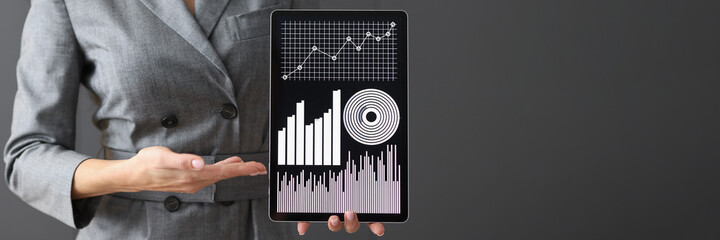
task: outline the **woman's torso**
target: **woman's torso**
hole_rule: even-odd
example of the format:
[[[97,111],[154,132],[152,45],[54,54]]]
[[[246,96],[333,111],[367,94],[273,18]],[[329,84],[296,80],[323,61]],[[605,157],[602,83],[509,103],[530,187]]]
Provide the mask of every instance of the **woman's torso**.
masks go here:
[[[83,83],[91,92],[99,107],[92,120],[102,133],[102,143],[107,155],[127,157],[145,147],[157,145],[167,146],[174,151],[192,153],[204,156],[231,154],[261,156],[268,150],[268,97],[269,17],[272,10],[297,6],[290,0],[260,0],[198,1],[193,18],[182,1],[151,0],[125,1],[67,0],[66,4],[75,35],[83,55]],[[87,239],[108,238],[116,234],[133,233],[132,238],[192,238],[212,236],[227,238],[287,238],[292,229],[288,224],[271,223],[267,217],[267,178],[263,176],[229,179],[207,187],[197,194],[149,193],[104,196],[90,200],[87,204],[96,205],[93,220],[77,237]],[[178,209],[169,209],[166,202],[172,194],[180,199]],[[251,159],[266,163],[267,159]]]
[[[197,23],[181,1],[146,0],[142,1],[67,1],[67,8],[75,34],[84,56],[84,83],[93,94],[99,106],[93,120],[102,133],[102,145],[111,149],[133,152],[148,146],[163,145],[175,151],[206,155],[267,152],[268,98],[269,13],[274,9],[291,7],[290,0],[229,1],[225,7],[222,1],[199,1],[196,10]],[[167,124],[168,118],[177,120],[172,124]]]

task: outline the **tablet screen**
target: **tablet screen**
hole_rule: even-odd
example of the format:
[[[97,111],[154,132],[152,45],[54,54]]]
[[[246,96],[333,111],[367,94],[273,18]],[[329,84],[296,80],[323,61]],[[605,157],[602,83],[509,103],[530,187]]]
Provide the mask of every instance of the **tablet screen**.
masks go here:
[[[272,13],[271,34],[271,52],[270,169],[270,218],[276,221],[326,221],[332,215],[341,215],[348,210],[354,210],[362,222],[404,222],[408,215],[408,92],[407,59],[407,17],[404,11],[330,11],[278,10]]]

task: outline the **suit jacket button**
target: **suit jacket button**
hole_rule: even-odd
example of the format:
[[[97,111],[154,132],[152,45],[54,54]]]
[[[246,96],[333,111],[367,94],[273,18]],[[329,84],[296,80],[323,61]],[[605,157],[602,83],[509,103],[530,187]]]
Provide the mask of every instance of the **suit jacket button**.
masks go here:
[[[233,204],[235,202],[233,201],[223,201],[219,203],[224,206],[229,206]]]
[[[180,207],[180,201],[177,197],[173,196],[170,196],[166,198],[164,202],[164,206],[169,212],[173,212],[178,210]]]
[[[164,117],[163,116],[162,123],[161,121],[163,127],[168,128],[172,128],[178,125],[178,120],[176,116],[172,114]]]
[[[221,108],[221,112],[220,112],[222,117],[228,119],[233,119],[237,114],[237,108],[231,104],[223,104]]]

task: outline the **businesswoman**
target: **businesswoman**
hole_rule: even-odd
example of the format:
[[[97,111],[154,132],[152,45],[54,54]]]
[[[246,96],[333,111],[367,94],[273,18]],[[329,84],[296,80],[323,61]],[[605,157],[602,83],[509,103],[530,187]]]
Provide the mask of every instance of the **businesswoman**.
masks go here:
[[[215,1],[167,0],[32,0],[23,32],[21,52],[17,68],[18,88],[15,100],[11,135],[5,148],[6,178],[10,189],[29,205],[79,230],[78,239],[128,238],[134,239],[283,239],[291,237],[296,229],[302,235],[309,228],[309,223],[297,223],[297,229],[290,225],[270,222],[267,213],[268,109],[269,14],[277,8],[304,7],[298,0],[219,0]],[[76,106],[80,84],[89,89],[98,106],[92,120],[102,134],[103,156],[94,158],[74,151]],[[354,212],[348,210],[343,217],[333,216],[327,221],[330,230],[354,232],[361,226]],[[374,223],[368,225],[375,234],[383,235],[383,224]]]

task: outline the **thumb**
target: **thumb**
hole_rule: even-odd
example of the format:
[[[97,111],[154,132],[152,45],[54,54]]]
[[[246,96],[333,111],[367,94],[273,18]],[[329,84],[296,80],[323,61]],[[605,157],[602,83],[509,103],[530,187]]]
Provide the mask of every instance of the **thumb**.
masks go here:
[[[203,169],[205,165],[204,160],[200,156],[193,154],[189,154],[183,153],[183,154],[171,152],[162,155],[160,162],[160,167],[168,169],[182,169],[199,170]]]

